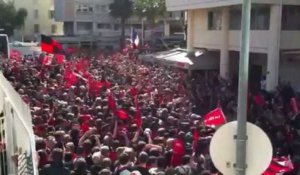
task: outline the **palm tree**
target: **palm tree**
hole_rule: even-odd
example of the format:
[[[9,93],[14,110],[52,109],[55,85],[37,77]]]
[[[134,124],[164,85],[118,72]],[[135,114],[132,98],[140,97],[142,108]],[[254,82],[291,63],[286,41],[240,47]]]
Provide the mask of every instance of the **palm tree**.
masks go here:
[[[122,49],[124,48],[125,40],[125,24],[127,19],[132,15],[133,11],[133,4],[131,0],[114,0],[114,2],[109,6],[110,10],[110,14],[115,18],[120,19],[121,25],[121,33],[120,48]]]

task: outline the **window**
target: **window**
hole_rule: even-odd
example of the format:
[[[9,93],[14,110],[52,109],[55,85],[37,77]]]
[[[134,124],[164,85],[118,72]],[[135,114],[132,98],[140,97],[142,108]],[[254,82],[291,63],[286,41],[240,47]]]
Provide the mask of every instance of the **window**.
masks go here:
[[[51,27],[51,33],[54,34],[57,32],[57,26],[54,24],[52,24]]]
[[[111,28],[110,24],[100,23],[98,23],[98,29],[111,29]]]
[[[114,27],[115,30],[120,30],[121,26],[120,24],[115,24]]]
[[[85,4],[79,4],[77,7],[77,12],[87,13],[91,12],[95,11],[94,10],[93,6],[92,6]]]
[[[251,30],[269,30],[270,20],[270,7],[259,7],[261,6],[256,7],[254,6],[251,11]]]
[[[270,22],[270,7],[268,6],[253,6],[251,10],[251,30],[269,30]],[[229,26],[230,30],[241,30],[242,11],[241,6],[235,6],[231,9],[230,10],[230,19]]]
[[[185,16],[185,12],[181,12],[181,18],[184,18]]]
[[[216,11],[209,11],[208,14],[208,30],[221,30],[221,24],[222,20],[220,19],[222,19],[221,12],[218,10],[214,10]]]
[[[39,24],[34,24],[34,33],[39,33],[40,31]]]
[[[101,12],[105,13],[108,12],[109,8],[107,5],[102,5],[101,8]]]
[[[49,19],[54,19],[54,10],[49,10]]]
[[[282,30],[300,30],[300,6],[284,5],[282,10]]]
[[[95,9],[98,13],[100,11],[100,7],[102,7],[98,4],[95,5]]]
[[[172,18],[173,17],[173,13],[171,12],[169,12],[169,17]]]
[[[37,9],[35,9],[34,12],[34,18],[37,19],[39,18],[39,13]]]
[[[242,13],[241,9],[231,9],[230,12],[230,16],[229,29],[232,30],[240,30],[241,28],[241,19]]]

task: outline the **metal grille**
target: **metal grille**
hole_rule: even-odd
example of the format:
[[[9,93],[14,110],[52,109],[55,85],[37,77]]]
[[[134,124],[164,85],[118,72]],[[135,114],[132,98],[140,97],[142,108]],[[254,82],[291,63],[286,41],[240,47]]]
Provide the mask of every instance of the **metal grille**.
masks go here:
[[[5,120],[4,119],[4,114],[2,110],[0,113],[0,175],[6,175],[8,174],[7,165],[7,157],[6,152],[5,135],[5,128],[4,124]]]

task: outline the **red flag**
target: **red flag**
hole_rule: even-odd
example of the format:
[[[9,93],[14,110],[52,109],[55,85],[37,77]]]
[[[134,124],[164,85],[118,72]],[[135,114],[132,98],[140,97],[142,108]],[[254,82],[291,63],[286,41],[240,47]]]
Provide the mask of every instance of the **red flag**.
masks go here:
[[[111,84],[110,82],[106,80],[104,83],[106,88],[110,88]]]
[[[110,93],[108,97],[108,105],[110,109],[114,112],[116,111],[117,107],[116,108],[116,103],[111,93]]]
[[[122,109],[120,109],[116,111],[115,114],[119,119],[125,120],[129,118],[129,116],[127,112]]]
[[[61,45],[62,44],[60,44],[56,41],[50,37],[49,36],[41,35],[41,47],[42,51],[49,53],[55,54],[58,53],[63,53],[63,49]]]
[[[66,87],[68,88],[74,85],[78,82],[77,76],[72,72],[68,74],[66,78]]]
[[[51,65],[52,63],[52,57],[48,56],[44,56],[43,61],[43,65]]]
[[[103,85],[100,81],[96,81],[89,79],[88,78],[89,82],[88,80],[89,86],[89,90],[92,94],[97,95],[98,95],[98,94],[103,86]]]
[[[216,109],[212,111],[205,115],[204,120],[204,124],[207,126],[218,126],[223,124],[226,123],[226,118],[221,108],[216,108]]]
[[[291,161],[288,157],[281,157],[279,158],[273,158],[268,168],[263,174],[264,175],[276,175],[278,173],[284,173],[292,171],[294,168],[294,167]]]
[[[138,91],[136,87],[132,87],[129,91],[130,95],[133,97],[135,97],[138,93]]]
[[[61,54],[55,54],[55,57],[58,64],[62,64],[64,62],[65,56]]]
[[[185,149],[183,141],[179,139],[177,139],[173,141],[172,151],[173,149],[171,160],[171,165],[175,167],[176,166],[181,165],[182,160],[181,160],[183,155],[185,154]]]
[[[85,70],[83,66],[82,61],[80,61],[76,63],[75,67],[78,72],[84,72]]]

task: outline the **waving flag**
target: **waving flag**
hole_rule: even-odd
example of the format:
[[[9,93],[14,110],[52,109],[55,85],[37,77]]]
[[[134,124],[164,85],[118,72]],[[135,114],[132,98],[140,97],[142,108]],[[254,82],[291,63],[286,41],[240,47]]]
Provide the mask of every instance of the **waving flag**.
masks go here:
[[[134,48],[138,47],[139,45],[139,41],[140,43],[139,37],[136,31],[132,28],[131,35],[131,41],[132,43]]]
[[[294,168],[294,167],[291,161],[288,157],[281,157],[279,158],[273,158],[268,168],[263,174],[264,175],[277,175],[279,173],[284,173],[292,171]]]
[[[118,109],[115,113],[115,114],[119,119],[124,120],[128,119],[129,117],[128,113],[124,110],[122,109]]]
[[[61,54],[55,54],[55,59],[56,57],[57,64],[62,64],[64,62],[65,56]]]
[[[204,124],[207,126],[218,126],[223,124],[226,123],[226,118],[221,108],[216,108],[216,109],[212,111],[205,115],[204,120]]]
[[[63,49],[61,44],[60,44],[56,41],[50,37],[45,35],[41,35],[41,47],[42,51],[47,52],[45,53],[49,53],[56,54],[63,53]]]

